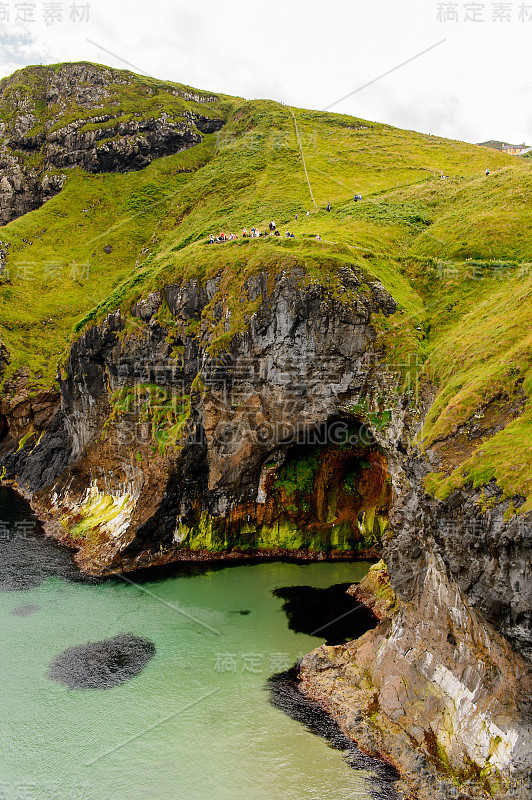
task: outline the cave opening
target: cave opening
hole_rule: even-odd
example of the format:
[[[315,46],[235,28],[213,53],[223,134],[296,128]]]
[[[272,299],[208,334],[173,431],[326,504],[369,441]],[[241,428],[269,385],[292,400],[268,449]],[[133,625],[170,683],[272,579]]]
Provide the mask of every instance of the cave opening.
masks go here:
[[[281,465],[266,464],[266,499],[262,523],[292,526],[307,533],[307,546],[312,548],[348,550],[369,549],[379,544],[388,524],[388,517],[392,498],[391,481],[385,453],[370,431],[363,423],[342,418],[334,418],[325,424],[307,431],[287,447]]]

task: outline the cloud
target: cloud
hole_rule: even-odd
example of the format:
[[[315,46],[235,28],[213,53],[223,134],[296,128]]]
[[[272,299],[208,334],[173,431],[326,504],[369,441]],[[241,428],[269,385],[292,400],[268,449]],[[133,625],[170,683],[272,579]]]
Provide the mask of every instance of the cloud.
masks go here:
[[[317,16],[306,0],[288,0],[280,10],[259,13],[243,0],[226,0],[222,7],[214,0],[191,5],[189,0],[151,0],[150,4],[136,0],[90,0],[90,21],[69,22],[68,9],[73,2],[84,3],[88,0],[59,0],[65,8],[63,22],[47,27],[41,20],[24,28],[2,24],[0,71],[4,74],[26,64],[89,60],[130,69],[118,56],[152,75],[204,89],[251,98],[267,97],[318,110],[444,38],[446,43],[367,88],[332,110],[398,126],[469,141],[506,137],[532,143],[532,122],[525,99],[529,92],[528,67],[529,38],[532,24],[440,24],[436,18],[437,3],[430,0],[381,0],[377,3],[346,3],[342,0],[330,0]],[[118,57],[99,49],[88,40],[99,43]],[[520,0],[510,0],[516,13]],[[40,9],[46,0],[32,0]],[[5,0],[13,6],[18,0]]]
[[[40,42],[35,34],[20,29],[18,32],[14,25],[12,32],[0,31],[0,67],[17,68],[31,64],[37,64],[46,61],[49,57],[49,48],[47,44]]]

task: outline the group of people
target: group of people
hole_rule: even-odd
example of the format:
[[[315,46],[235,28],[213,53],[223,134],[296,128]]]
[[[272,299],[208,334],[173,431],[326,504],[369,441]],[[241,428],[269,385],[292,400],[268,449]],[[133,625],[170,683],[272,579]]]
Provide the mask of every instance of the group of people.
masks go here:
[[[275,223],[272,219],[269,224],[269,230],[262,231],[258,228],[254,226],[248,231],[244,226],[242,234],[242,238],[255,238],[271,236],[281,237],[281,233],[277,228]],[[232,233],[226,234],[225,232],[221,232],[218,236],[210,235],[208,244],[210,244],[227,242],[238,238],[238,236]],[[291,231],[287,230],[285,236],[289,238],[295,238],[295,234],[290,232]]]
[[[269,231],[261,232],[258,228],[254,227],[251,228],[249,234],[246,227],[243,230],[243,237],[258,237],[272,235],[280,236],[281,235],[279,231],[276,227],[275,223],[272,219],[269,224]]]
[[[213,234],[210,234],[209,240],[209,244],[225,242],[239,238],[234,233],[225,234],[225,232],[221,232],[216,238]]]
[[[281,235],[279,230],[277,229],[274,221],[272,220],[269,224],[269,230],[262,231],[254,226],[248,232],[247,228],[243,228],[243,238],[249,237],[251,238],[255,238],[272,235],[279,236]]]
[[[269,222],[268,229],[263,231],[254,226],[249,230],[243,227],[242,238],[255,238],[271,236],[281,236],[280,232],[277,228],[273,220]],[[225,232],[221,232],[218,236],[210,235],[208,244],[220,243],[238,239],[238,236],[233,233],[226,234]],[[286,229],[285,237],[291,238],[295,238],[295,234]],[[357,202],[362,199],[362,194],[354,194],[354,201]],[[332,207],[329,201],[326,207],[327,212],[331,211]],[[310,215],[310,210],[307,210],[306,215],[308,218]],[[322,240],[318,233],[315,239]],[[298,213],[295,213],[295,220],[298,220]]]

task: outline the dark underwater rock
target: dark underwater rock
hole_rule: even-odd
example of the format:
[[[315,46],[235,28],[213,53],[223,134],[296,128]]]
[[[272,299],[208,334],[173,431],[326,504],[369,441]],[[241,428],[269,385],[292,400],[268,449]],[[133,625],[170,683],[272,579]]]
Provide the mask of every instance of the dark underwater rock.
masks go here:
[[[49,677],[73,689],[106,689],[116,687],[139,675],[151,659],[155,653],[155,645],[147,639],[131,634],[120,634],[110,639],[78,645],[68,648],[57,656],[50,666]]]
[[[40,609],[40,606],[33,604],[23,604],[11,610],[11,613],[13,616],[24,617],[30,616]]]

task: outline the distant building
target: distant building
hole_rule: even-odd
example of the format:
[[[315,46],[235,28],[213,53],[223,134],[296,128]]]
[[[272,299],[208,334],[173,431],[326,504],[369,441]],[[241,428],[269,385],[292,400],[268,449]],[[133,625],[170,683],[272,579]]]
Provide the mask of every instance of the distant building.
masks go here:
[[[491,140],[485,141],[487,142],[477,143],[480,145],[501,151],[511,155],[522,155],[529,152],[532,148],[524,143],[519,145],[509,144],[503,141]]]
[[[520,155],[524,152],[530,148],[524,143],[520,145],[503,144],[502,151],[508,154],[513,155]]]

